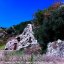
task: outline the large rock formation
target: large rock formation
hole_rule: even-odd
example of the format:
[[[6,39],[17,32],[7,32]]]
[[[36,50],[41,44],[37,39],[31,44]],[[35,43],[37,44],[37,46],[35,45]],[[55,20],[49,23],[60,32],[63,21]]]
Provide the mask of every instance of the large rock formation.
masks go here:
[[[33,50],[33,47],[37,47],[36,50],[39,46],[39,44],[38,44],[36,39],[35,38],[33,34],[32,27],[31,23],[30,25],[29,23],[25,29],[24,29],[23,33],[15,37],[8,41],[5,47],[6,50],[19,50],[23,48],[26,49],[27,48],[31,48],[31,46]]]
[[[47,56],[56,57],[64,57],[64,41],[60,40],[59,38],[57,41],[51,42],[48,44],[47,53],[46,52]]]

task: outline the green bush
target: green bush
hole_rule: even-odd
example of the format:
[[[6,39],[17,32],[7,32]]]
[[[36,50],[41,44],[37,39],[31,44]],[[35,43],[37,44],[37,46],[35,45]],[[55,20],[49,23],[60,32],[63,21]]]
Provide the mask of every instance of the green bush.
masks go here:
[[[40,26],[39,24],[39,29],[38,27],[37,29],[38,25],[35,30],[34,28],[34,34],[36,38],[39,42],[39,43],[44,51],[45,51],[46,47],[47,49],[47,44],[50,42],[54,41],[58,39],[64,40],[64,11],[63,13],[64,9],[63,7],[59,8],[51,12],[52,11],[49,11],[50,15],[49,16],[45,16],[45,18],[43,15],[44,19],[42,18],[44,20],[38,22],[43,22]],[[39,14],[39,13],[40,12],[36,13]],[[36,17],[37,17],[37,16],[36,15]],[[38,19],[39,19],[39,18],[38,17]],[[37,21],[36,20],[36,22],[37,22]]]

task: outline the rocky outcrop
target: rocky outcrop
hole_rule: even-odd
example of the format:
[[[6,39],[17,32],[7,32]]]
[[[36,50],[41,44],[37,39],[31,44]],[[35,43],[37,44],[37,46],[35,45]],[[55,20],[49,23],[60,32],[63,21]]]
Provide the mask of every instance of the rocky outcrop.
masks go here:
[[[30,24],[29,23],[25,29],[24,29],[23,33],[15,37],[8,41],[5,47],[6,50],[18,50],[23,49],[27,50],[29,48],[33,50],[34,48],[34,50],[37,49],[38,49],[39,45],[37,42],[37,41],[34,36],[33,34],[34,34],[32,30],[32,25]]]
[[[47,56],[58,57],[64,57],[64,41],[60,40],[59,38],[57,41],[51,42],[48,44],[47,53],[46,54]]]

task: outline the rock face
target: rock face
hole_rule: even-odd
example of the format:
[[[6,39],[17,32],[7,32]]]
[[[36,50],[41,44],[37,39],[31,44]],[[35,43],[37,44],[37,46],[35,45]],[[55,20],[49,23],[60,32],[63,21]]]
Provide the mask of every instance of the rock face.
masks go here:
[[[24,29],[23,33],[15,37],[8,41],[5,47],[6,50],[19,50],[23,48],[28,48],[32,46],[36,45],[40,45],[37,43],[37,41],[34,36],[33,33],[32,29],[32,25],[30,24],[29,23],[25,29]],[[32,47],[32,48],[33,48],[34,47]]]
[[[5,50],[14,50],[15,46],[14,48],[16,42],[17,45],[18,43],[17,39],[13,37],[14,38],[10,38],[7,42],[5,48]]]
[[[55,57],[53,56],[58,57],[64,57],[64,41],[63,41],[59,39],[57,41],[51,42],[48,44],[47,53],[46,52],[47,56]]]

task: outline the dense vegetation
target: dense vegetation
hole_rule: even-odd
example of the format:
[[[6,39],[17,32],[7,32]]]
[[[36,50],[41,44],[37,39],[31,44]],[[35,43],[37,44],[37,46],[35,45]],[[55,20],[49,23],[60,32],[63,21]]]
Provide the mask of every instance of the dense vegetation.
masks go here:
[[[43,50],[45,50],[47,48],[47,45],[51,41],[51,42],[57,40],[58,39],[64,40],[64,6],[62,6],[60,7],[61,4],[58,3],[54,5],[54,9],[53,6],[52,6],[48,9],[47,10],[44,10],[44,11],[40,10],[35,14],[35,22],[37,24],[37,28],[36,29],[34,29],[35,36],[41,45]],[[56,6],[57,6],[57,7]],[[56,8],[55,7],[56,7]],[[38,27],[39,26],[39,27]]]

